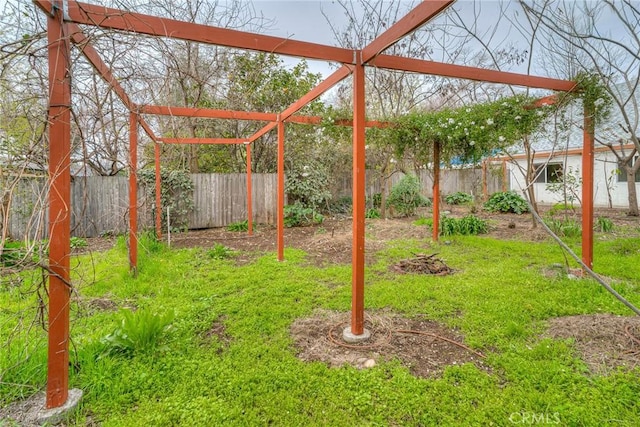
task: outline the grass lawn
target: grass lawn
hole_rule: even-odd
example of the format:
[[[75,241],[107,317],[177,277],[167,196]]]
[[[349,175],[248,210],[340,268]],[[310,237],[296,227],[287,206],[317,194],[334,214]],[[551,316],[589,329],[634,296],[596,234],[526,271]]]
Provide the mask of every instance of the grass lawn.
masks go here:
[[[272,253],[240,266],[220,249],[171,249],[144,239],[138,278],[129,277],[126,248],[122,241],[111,251],[74,258],[74,281],[78,286],[78,302],[72,307],[71,386],[84,390],[82,405],[70,425],[98,423],[103,426],[322,425],[515,425],[545,424],[584,426],[637,426],[640,419],[640,370],[616,369],[600,375],[589,371],[572,341],[542,338],[548,318],[593,313],[633,314],[593,281],[546,275],[553,264],[565,262],[559,247],[553,243],[498,240],[485,237],[450,237],[450,244],[432,244],[425,240],[391,241],[366,270],[365,308],[370,312],[386,309],[409,318],[421,316],[458,330],[468,346],[487,355],[485,371],[472,364],[448,367],[436,378],[417,378],[398,360],[381,361],[371,369],[331,368],[322,363],[299,361],[288,329],[296,319],[310,316],[318,309],[349,311],[352,275],[349,265],[310,266],[301,250],[286,250],[286,262],[278,263]],[[46,381],[46,335],[39,326],[28,327],[35,316],[39,294],[31,292],[30,277],[26,277],[22,287],[0,288],[0,343],[11,343],[0,352],[0,401],[3,405],[42,389]],[[612,280],[617,291],[640,306],[640,238],[619,239],[597,239],[594,253],[596,271]],[[131,350],[121,343],[123,336],[115,334],[124,316],[121,311],[96,307],[100,301],[148,315],[145,327],[154,322],[160,340],[140,338],[140,347]],[[445,277],[391,273],[388,266],[417,252],[437,252],[456,273]],[[225,339],[207,332],[216,324],[224,329]],[[163,331],[162,315],[169,327]]]

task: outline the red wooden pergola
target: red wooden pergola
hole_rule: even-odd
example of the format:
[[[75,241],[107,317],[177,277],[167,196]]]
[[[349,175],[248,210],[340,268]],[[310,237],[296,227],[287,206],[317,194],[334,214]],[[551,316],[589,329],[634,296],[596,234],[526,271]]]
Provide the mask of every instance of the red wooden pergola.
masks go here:
[[[217,144],[247,144],[248,221],[251,225],[251,189],[250,144],[273,129],[278,129],[277,255],[279,260],[284,260],[284,149],[285,123],[319,123],[321,118],[293,116],[303,107],[349,75],[353,75],[353,123],[353,141],[353,216],[351,333],[356,336],[364,335],[365,151],[365,127],[379,125],[365,120],[365,66],[559,91],[573,91],[575,82],[389,55],[382,53],[391,45],[432,19],[452,4],[454,0],[428,0],[422,2],[363,49],[354,50],[168,19],[68,0],[33,0],[47,15],[49,74],[49,170],[50,186],[49,313],[47,408],[63,406],[68,396],[69,301],[71,289],[70,274],[70,160],[71,78],[70,49],[72,43],[80,50],[103,79],[107,82],[130,112],[129,195],[130,266],[134,273],[137,268],[137,152],[138,128],[142,128],[155,144],[157,203],[156,226],[159,230],[160,143]],[[341,67],[308,93],[283,111],[276,113],[248,112],[167,106],[137,105],[128,96],[111,69],[101,58],[79,25],[93,26],[126,32],[340,63]],[[149,114],[243,120],[255,120],[267,122],[262,129],[246,138],[228,139],[166,139],[157,137],[143,117]],[[592,266],[593,225],[593,125],[589,111],[585,111],[583,159],[583,224],[582,259],[588,267]],[[434,227],[433,238],[437,240],[439,212],[439,146],[434,146]]]

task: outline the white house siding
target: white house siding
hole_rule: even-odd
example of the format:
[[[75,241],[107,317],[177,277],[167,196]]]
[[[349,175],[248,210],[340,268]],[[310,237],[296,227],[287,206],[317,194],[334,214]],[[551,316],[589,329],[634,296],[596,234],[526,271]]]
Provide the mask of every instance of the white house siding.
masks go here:
[[[610,207],[607,188],[607,181],[617,168],[617,161],[614,155],[608,151],[599,151],[595,152],[594,173],[594,206],[599,207]],[[611,207],[618,208],[628,208],[628,193],[627,182],[618,182],[618,178],[615,174],[610,184]],[[567,155],[557,154],[548,163],[561,163],[565,165],[563,170],[567,171],[569,167],[582,173],[582,154]],[[546,189],[547,183],[534,183],[536,199],[539,203],[554,204],[563,201],[562,196],[550,192]],[[525,187],[523,175],[515,164],[508,163],[511,190],[521,193]],[[538,154],[535,163],[545,163],[549,157]],[[636,189],[640,197],[640,183],[635,182]],[[517,159],[523,165],[527,164],[525,159]],[[581,199],[581,187],[578,193]],[[580,202],[576,201],[574,205],[578,206]]]

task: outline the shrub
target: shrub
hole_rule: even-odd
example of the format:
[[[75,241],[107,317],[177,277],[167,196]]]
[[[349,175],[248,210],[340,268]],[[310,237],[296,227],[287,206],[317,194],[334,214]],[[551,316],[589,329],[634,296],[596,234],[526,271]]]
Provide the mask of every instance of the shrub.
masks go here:
[[[418,178],[412,175],[405,175],[392,189],[387,202],[390,207],[391,207],[402,216],[410,216],[414,214],[417,207],[429,205],[430,201],[420,193],[421,187]]]
[[[456,192],[445,197],[445,202],[451,205],[461,205],[468,204],[473,202],[473,196],[467,193],[461,192]]]
[[[370,208],[372,209],[368,209],[365,214],[365,217],[369,219],[377,219],[381,217],[379,210],[375,208]]]
[[[612,220],[606,217],[598,217],[594,228],[598,231],[605,233],[612,231],[614,226]]]
[[[0,254],[0,264],[9,267],[18,264],[27,257],[28,253],[23,242],[10,240],[6,240],[2,246],[2,250]]]
[[[289,201],[294,202],[303,206],[314,209],[324,205],[331,196],[329,189],[329,176],[325,166],[321,163],[312,159],[308,159],[307,164],[300,166],[295,165],[287,171],[285,179],[285,190]]]
[[[130,310],[121,310],[122,319],[120,326],[112,333],[103,338],[102,342],[106,347],[107,354],[119,354],[127,356],[132,356],[137,353],[146,353],[158,350],[166,350],[166,347],[162,346],[162,340],[170,329],[170,324],[174,318],[174,311],[169,311],[162,315],[157,314],[148,309],[140,309],[134,312]]]
[[[70,238],[70,248],[74,249],[83,248],[88,246],[88,243],[86,239],[79,237],[74,236]]]
[[[226,229],[229,231],[235,232],[239,232],[248,231],[248,220],[244,220],[244,221],[235,222],[227,225]]]
[[[485,209],[491,212],[502,212],[506,213],[510,212],[520,214],[528,212],[528,206],[526,200],[511,190],[506,192],[495,192],[484,205],[484,209]]]
[[[545,224],[559,237],[577,237],[581,236],[582,232],[580,224],[576,220],[572,219],[556,219],[549,217],[544,219]]]
[[[424,225],[429,227],[433,226],[433,219],[431,218],[421,217],[412,223],[417,226],[422,226]]]
[[[292,205],[288,205],[284,207],[284,223],[285,227],[293,227],[310,225],[315,224],[321,224],[325,217],[313,209],[306,207],[299,203],[296,203]]]
[[[210,258],[217,259],[227,259],[233,256],[234,251],[227,247],[221,244],[217,243],[207,253]]]
[[[161,179],[161,204],[162,208],[161,217],[161,223],[164,230],[166,227],[167,217],[167,206],[169,209],[169,213],[171,230],[188,230],[188,214],[194,209],[193,190],[193,183],[188,172],[180,170],[168,170],[163,168],[160,173]],[[155,169],[143,169],[138,172],[138,180],[142,184],[150,200],[155,200]],[[153,218],[157,215],[155,203],[151,203]]]
[[[352,196],[344,196],[332,201],[329,205],[329,210],[330,212],[347,214],[352,212]]]
[[[488,227],[486,220],[481,219],[473,215],[469,215],[459,219],[444,216],[441,220],[440,234],[444,236],[455,235],[474,235],[487,233]]]

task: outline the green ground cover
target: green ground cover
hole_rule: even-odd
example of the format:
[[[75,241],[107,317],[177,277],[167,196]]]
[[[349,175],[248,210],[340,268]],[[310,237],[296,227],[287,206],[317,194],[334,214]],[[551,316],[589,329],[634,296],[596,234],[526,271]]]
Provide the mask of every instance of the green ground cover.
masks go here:
[[[591,280],[570,280],[563,275],[549,276],[550,265],[565,260],[558,246],[549,242],[506,241],[474,236],[453,236],[448,244],[434,245],[425,240],[391,241],[366,271],[366,310],[390,309],[407,317],[422,315],[462,332],[468,345],[487,354],[488,373],[471,364],[449,367],[436,379],[415,378],[399,361],[381,362],[371,369],[329,368],[324,363],[299,361],[288,330],[295,319],[310,316],[317,308],[346,311],[350,308],[351,266],[314,267],[305,262],[305,252],[286,249],[286,262],[278,263],[272,253],[240,266],[216,249],[170,249],[144,238],[138,278],[129,277],[126,247],[122,241],[111,251],[73,259],[79,301],[103,300],[144,313],[160,338],[148,344],[143,337],[127,351],[114,350],[108,338],[121,326],[123,312],[88,308],[84,303],[72,305],[71,386],[85,390],[82,406],[71,425],[99,422],[102,426],[241,425],[513,425],[545,415],[544,421],[563,426],[637,425],[640,415],[640,370],[618,370],[605,375],[593,375],[579,358],[572,341],[541,338],[547,318],[588,313],[610,313],[627,315],[631,313]],[[28,292],[30,277],[26,276],[22,287],[0,288],[0,343],[11,343],[0,352],[0,403],[6,404],[43,388],[46,378],[46,335],[38,325],[29,328],[39,296]],[[638,249],[640,238],[598,239],[595,248],[596,271],[615,280],[614,288],[640,306]],[[444,277],[390,273],[389,265],[412,254],[426,251],[437,252],[457,273]],[[216,322],[223,325],[228,342],[207,333]]]

